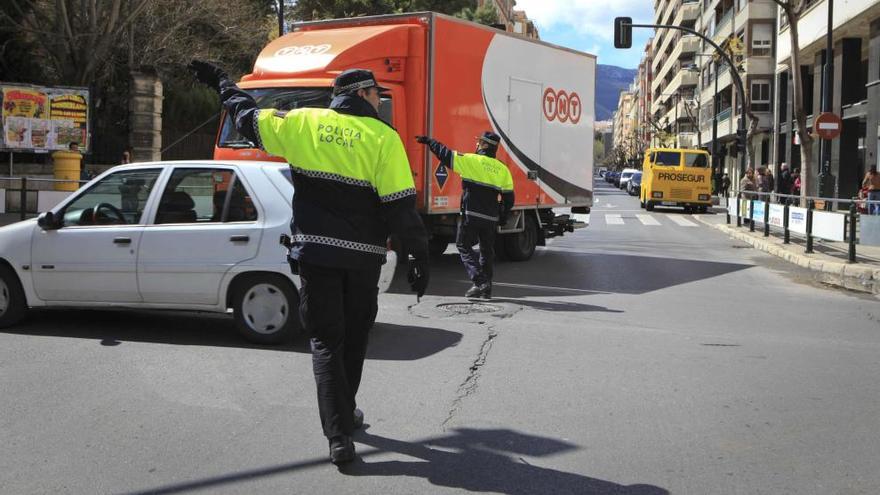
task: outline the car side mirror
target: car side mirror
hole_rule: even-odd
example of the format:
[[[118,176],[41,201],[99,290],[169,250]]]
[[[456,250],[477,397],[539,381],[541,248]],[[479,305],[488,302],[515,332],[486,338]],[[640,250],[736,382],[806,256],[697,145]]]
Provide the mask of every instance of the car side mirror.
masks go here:
[[[58,227],[55,215],[51,211],[47,211],[40,214],[37,221],[38,225],[44,230],[54,230],[58,228]]]

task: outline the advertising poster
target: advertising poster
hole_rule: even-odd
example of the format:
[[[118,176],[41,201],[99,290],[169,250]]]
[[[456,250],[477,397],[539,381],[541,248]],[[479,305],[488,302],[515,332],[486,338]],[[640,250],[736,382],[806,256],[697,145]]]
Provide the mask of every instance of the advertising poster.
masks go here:
[[[772,226],[782,228],[784,225],[784,221],[785,209],[783,205],[775,204],[771,204],[769,211],[769,224]]]
[[[89,93],[87,89],[79,88],[41,87],[0,83],[0,103],[3,133],[0,142],[0,149],[13,149],[26,151],[43,152],[67,149],[71,142],[79,142],[81,150],[88,150]]]

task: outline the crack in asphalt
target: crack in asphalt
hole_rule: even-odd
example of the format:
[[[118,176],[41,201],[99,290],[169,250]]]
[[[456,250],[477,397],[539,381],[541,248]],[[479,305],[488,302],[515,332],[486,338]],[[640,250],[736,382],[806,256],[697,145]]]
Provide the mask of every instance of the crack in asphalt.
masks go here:
[[[494,325],[487,327],[487,334],[480,348],[478,355],[469,369],[468,374],[465,379],[459,386],[455,397],[450,408],[448,415],[441,425],[441,428],[445,431],[446,425],[450,422],[461,407],[462,402],[468,397],[476,392],[478,380],[480,376],[480,372],[485,363],[493,342],[498,335]]]

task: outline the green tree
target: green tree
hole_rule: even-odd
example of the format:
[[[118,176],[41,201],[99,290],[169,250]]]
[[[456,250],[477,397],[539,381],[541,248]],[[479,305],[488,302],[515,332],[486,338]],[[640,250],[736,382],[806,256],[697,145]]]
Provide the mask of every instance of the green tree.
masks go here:
[[[476,8],[468,7],[455,14],[459,17],[485,25],[493,25],[499,23],[499,14],[493,3],[485,3],[481,6]]]
[[[493,7],[494,17],[485,8],[474,9],[475,0],[326,0],[298,0],[289,12],[294,19],[302,21],[400,13],[411,12],[433,11],[474,20],[474,16],[479,12],[480,18],[497,19],[497,14]],[[467,10],[471,17],[465,17],[462,13]]]

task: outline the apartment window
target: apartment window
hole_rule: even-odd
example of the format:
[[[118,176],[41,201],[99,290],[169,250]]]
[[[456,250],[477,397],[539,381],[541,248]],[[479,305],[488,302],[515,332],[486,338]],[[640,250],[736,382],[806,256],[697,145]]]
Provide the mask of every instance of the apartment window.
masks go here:
[[[751,55],[756,56],[772,56],[772,45],[773,41],[772,26],[771,24],[755,24],[752,28]]]
[[[751,110],[754,112],[769,112],[771,107],[770,106],[771,101],[770,90],[771,85],[769,80],[756,80],[751,82],[751,89],[750,93],[751,105]]]

